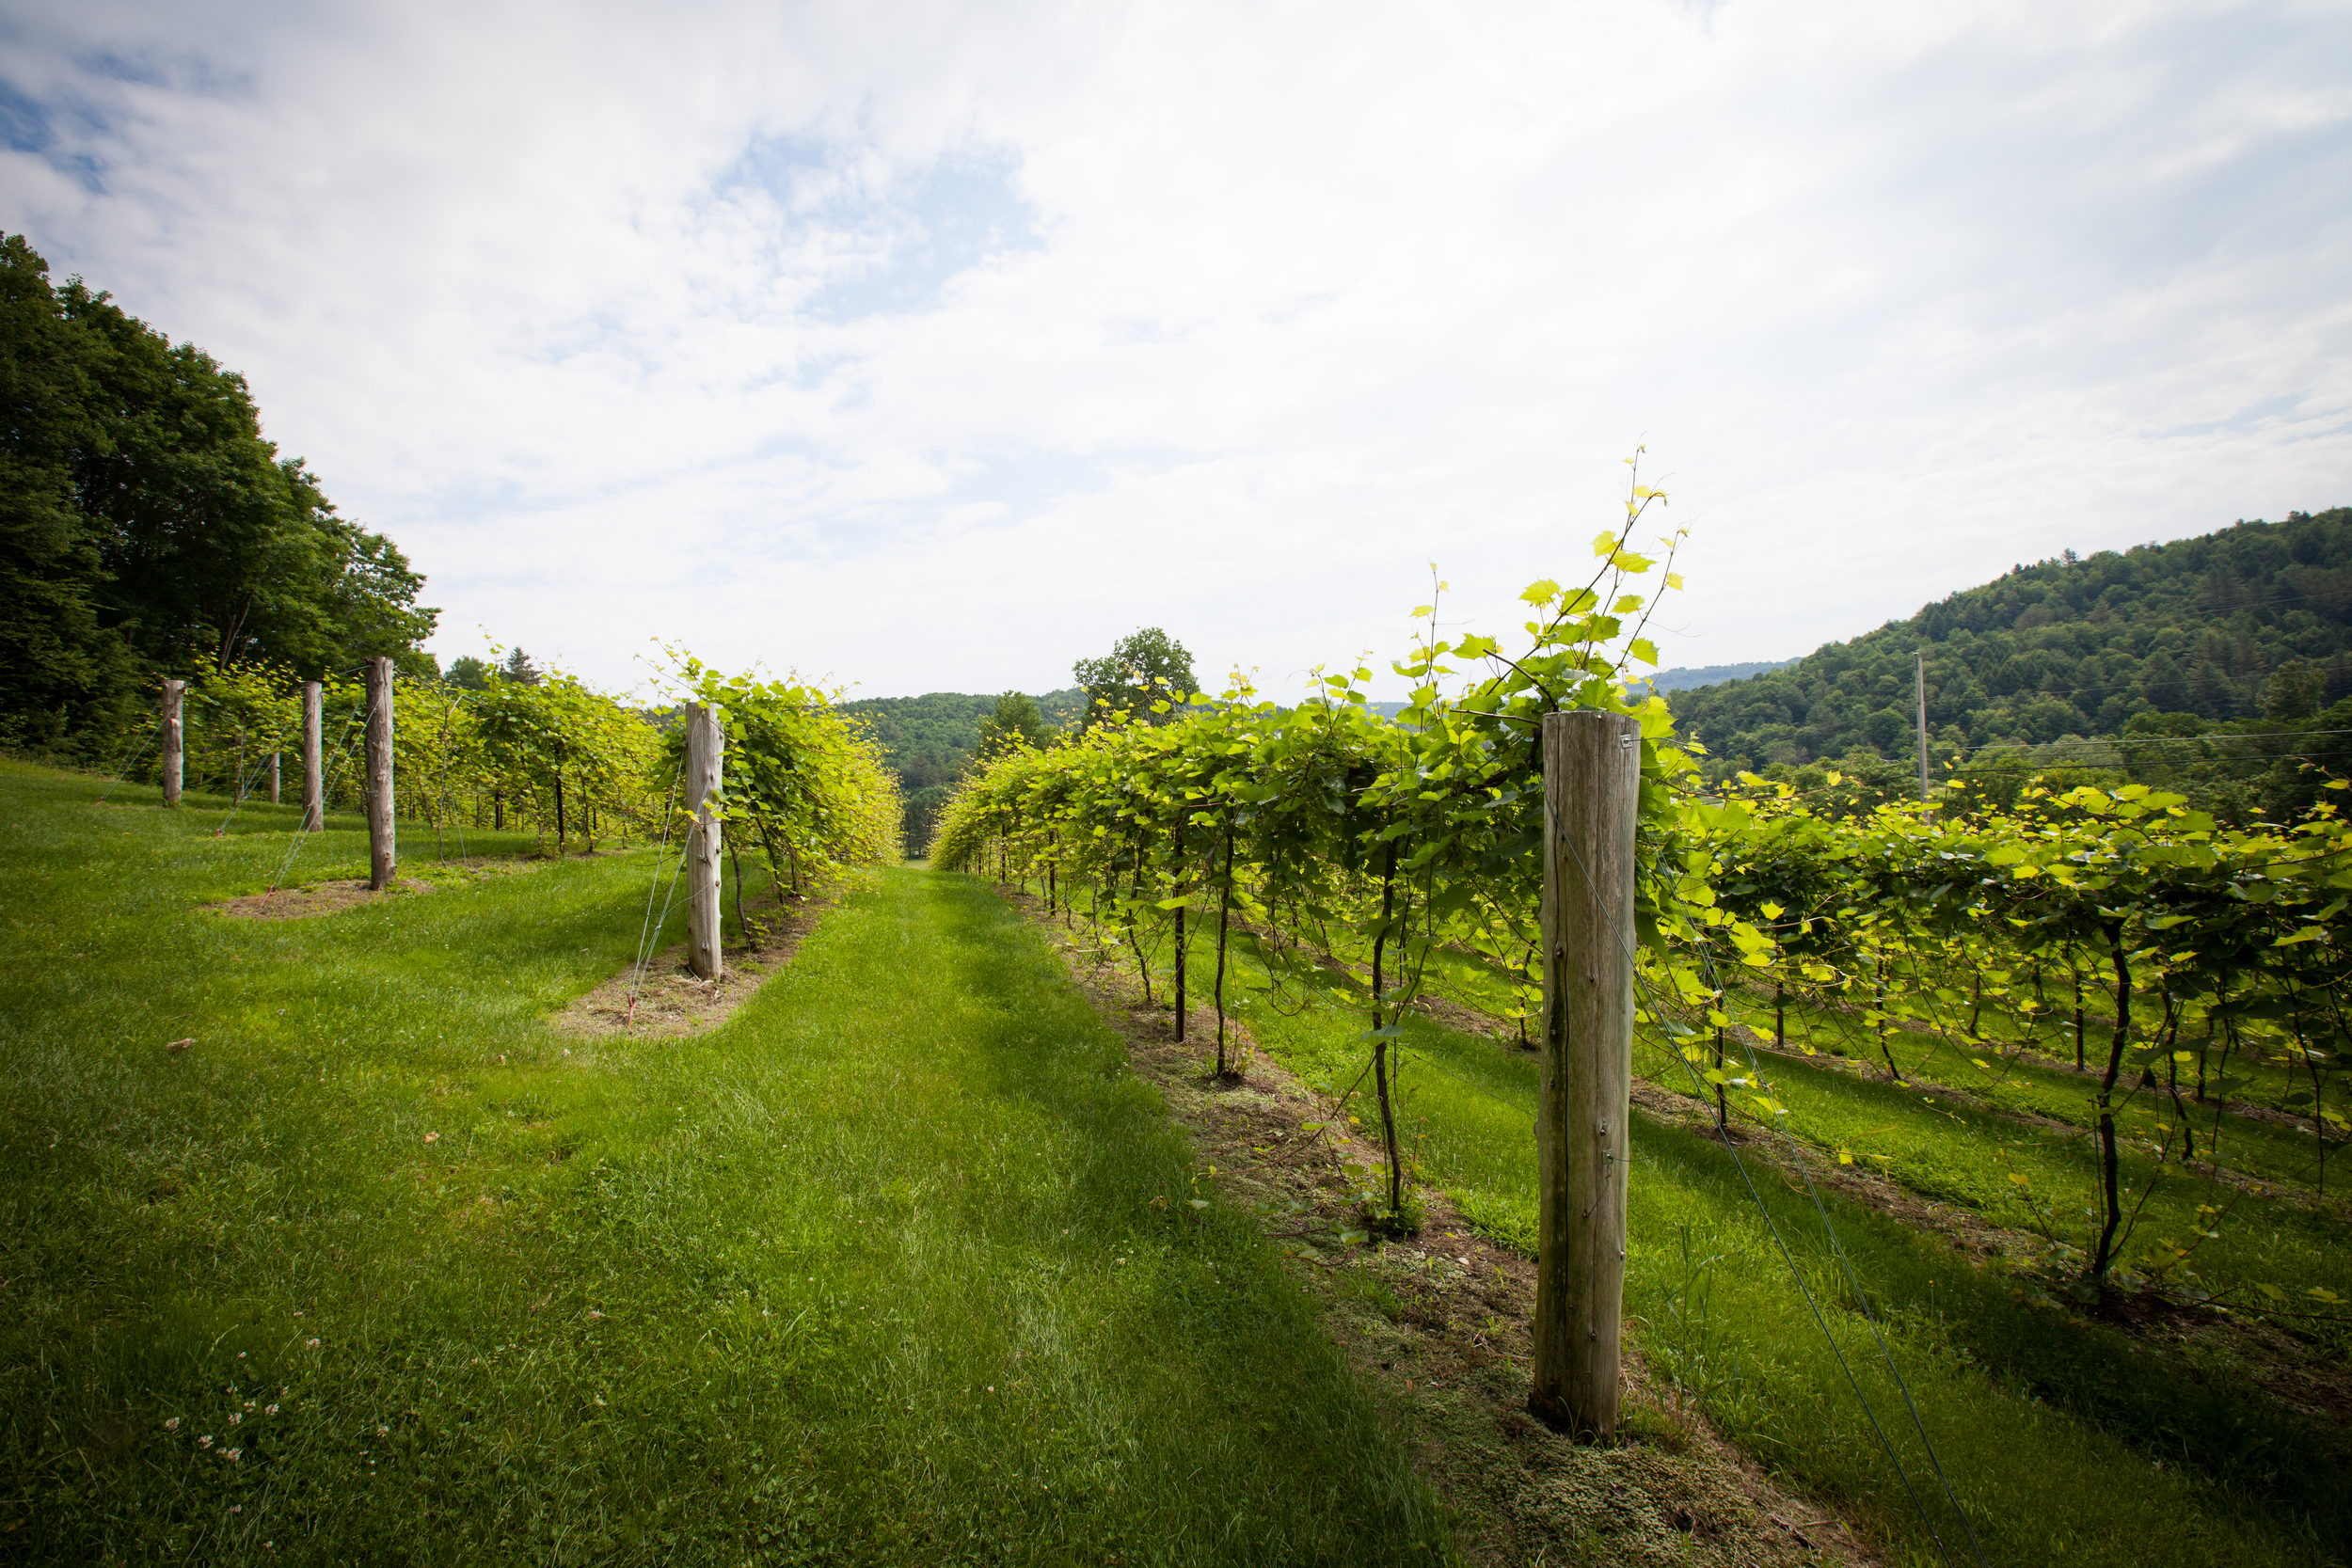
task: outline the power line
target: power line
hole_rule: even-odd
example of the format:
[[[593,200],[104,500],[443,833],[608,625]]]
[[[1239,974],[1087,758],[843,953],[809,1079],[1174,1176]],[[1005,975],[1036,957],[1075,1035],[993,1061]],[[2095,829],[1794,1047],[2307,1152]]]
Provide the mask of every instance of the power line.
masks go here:
[[[1776,670],[1731,681],[1717,682],[1708,687],[1677,689],[1681,691],[1710,690],[1749,681],[1762,682],[1776,676],[1786,675],[1790,678],[1785,685],[1800,692],[1804,691],[1804,673],[1794,667],[1800,660]],[[2029,689],[2035,694],[2063,698],[2066,691],[2078,694],[2111,694],[2135,689],[2142,683],[2137,676],[2127,681],[2068,685],[2061,693],[2043,690],[2037,685]],[[1944,669],[1947,675],[1956,665],[1962,676],[1973,682],[1982,678],[1977,667],[1959,652],[1949,641],[1931,642],[1930,650],[1941,652],[1945,659]],[[2327,655],[2317,656],[2291,654],[2287,657],[2312,662],[2343,657],[2349,650],[2338,649]],[[2019,657],[2028,657],[2043,650],[2026,648],[2001,655],[1998,663]],[[1837,691],[1837,678],[1848,672],[1840,671],[1837,675],[1815,674],[1810,678]],[[2253,676],[2233,676],[2215,666],[2224,678],[2234,681],[2251,680]],[[2104,651],[2082,655],[2083,660],[2110,657]],[[2015,696],[2026,692],[2029,689],[2022,687],[1998,696]],[[2191,652],[2192,665],[2212,662],[2198,657]],[[1629,683],[1647,688],[1650,682],[1644,680]],[[1859,697],[1860,693],[1841,692],[1840,694]],[[2164,649],[2153,649],[2151,653],[2169,653]],[[1674,693],[1660,693],[1671,697]]]
[[[2121,735],[2112,736],[2081,737],[2099,744],[2130,745],[2148,745],[2187,741],[2230,740],[2305,739],[2319,736],[2352,735],[2352,729],[2322,729],[2290,732],[2209,732],[2189,736]]]
[[[1958,764],[1947,769],[1947,780],[1997,776],[2030,776],[2072,769],[2114,770],[2124,767],[2122,759],[2070,758],[2038,765],[2022,767],[1978,767],[1972,764]],[[2258,759],[2198,759],[2217,761],[2235,760],[2285,761],[2289,760],[2323,762],[2341,759],[2345,752],[2302,753],[2280,753]]]

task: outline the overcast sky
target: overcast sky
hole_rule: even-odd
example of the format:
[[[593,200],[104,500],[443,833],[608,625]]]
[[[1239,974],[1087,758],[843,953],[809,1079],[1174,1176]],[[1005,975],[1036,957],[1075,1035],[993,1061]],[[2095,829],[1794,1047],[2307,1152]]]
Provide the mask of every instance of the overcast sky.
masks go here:
[[[1187,642],[1204,677],[1249,665],[1278,692],[1315,663],[1403,650],[1434,560],[1454,586],[1447,619],[1501,631],[1519,586],[1586,563],[1637,443],[1691,541],[1661,648],[1666,665],[1789,657],[2027,562],[2352,501],[2352,10],[2342,4],[1914,4],[1800,0],[1149,5],[126,6],[15,3],[0,10],[0,227],[248,377],[274,441],[309,461],[345,514],[391,535],[429,577],[444,662],[495,636],[614,688],[640,684],[656,637],[722,664],[833,674],[866,695],[1066,686],[1072,661],[1146,624]]]

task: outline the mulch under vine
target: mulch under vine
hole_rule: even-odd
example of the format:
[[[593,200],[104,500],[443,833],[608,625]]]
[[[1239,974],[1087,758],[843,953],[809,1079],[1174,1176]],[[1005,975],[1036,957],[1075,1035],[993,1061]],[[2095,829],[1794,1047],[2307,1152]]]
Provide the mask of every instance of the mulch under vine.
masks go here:
[[[236,896],[199,906],[227,917],[270,921],[302,919],[328,915],[393,897],[433,893],[443,883],[534,871],[554,861],[534,856],[419,857],[406,863],[430,871],[430,877],[396,875],[388,888],[374,891],[365,879],[301,881],[260,893]]]
[[[838,888],[799,895],[771,892],[743,901],[745,938],[723,950],[723,973],[716,982],[698,976],[687,965],[687,944],[681,942],[657,953],[639,978],[633,963],[571,1004],[548,1021],[561,1032],[581,1037],[675,1038],[702,1033],[722,1024],[787,962],[838,897]]]
[[[1230,1056],[1239,1071],[1215,1076],[1216,1014],[1188,1008],[1185,1042],[1176,1040],[1173,1009],[1164,999],[1147,1004],[1132,969],[1100,954],[1031,895],[1007,889],[1003,896],[1049,933],[1080,986],[1126,1044],[1131,1069],[1159,1087],[1225,1198],[1257,1216],[1294,1275],[1324,1308],[1324,1321],[1413,1453],[1418,1467],[1456,1512],[1457,1544],[1471,1563],[1595,1560],[1632,1564],[1869,1564],[1878,1559],[1831,1510],[1788,1492],[1713,1429],[1701,1412],[1646,1371],[1629,1336],[1626,1374],[1627,1424],[1650,1435],[1589,1446],[1558,1435],[1527,1414],[1535,1270],[1530,1259],[1480,1235],[1440,1193],[1422,1189],[1423,1227],[1407,1241],[1350,1240],[1366,1227],[1344,1165],[1377,1166],[1380,1155],[1333,1125],[1311,1134],[1305,1126],[1335,1121],[1332,1105],[1255,1048],[1246,1029],[1229,1020]]]
[[[434,884],[413,878],[394,878],[390,886],[383,890],[372,890],[367,879],[325,881],[307,886],[290,886],[264,893],[237,896],[204,906],[226,917],[271,921],[302,919],[326,915],[389,898],[434,892]]]

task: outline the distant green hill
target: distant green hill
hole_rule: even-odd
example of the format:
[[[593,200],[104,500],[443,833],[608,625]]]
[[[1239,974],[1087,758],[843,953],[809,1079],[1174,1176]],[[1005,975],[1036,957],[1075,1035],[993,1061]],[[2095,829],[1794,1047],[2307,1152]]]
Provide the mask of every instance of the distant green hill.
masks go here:
[[[1658,692],[1672,692],[1735,680],[1785,668],[1795,660],[1738,663],[1700,667],[1678,667],[1661,671],[1635,684],[1645,686]]]
[[[2249,521],[2197,538],[2078,558],[2072,551],[2008,573],[1847,642],[1833,643],[1773,672],[1669,694],[1681,732],[1702,741],[1724,771],[1865,754],[1915,760],[1913,651],[1925,648],[1928,720],[1934,747],[2038,746],[2070,736],[2116,736],[2139,714],[2189,715],[2213,725],[2259,717],[2304,721],[2352,691],[2352,508],[2294,515],[2278,523]]]
[[[842,711],[867,719],[907,796],[906,839],[910,848],[918,851],[929,839],[930,822],[977,743],[980,722],[993,712],[999,695],[936,692],[915,697],[859,699],[840,705]],[[1059,726],[1073,724],[1084,711],[1086,692],[1075,688],[1039,695],[1036,700],[1048,723]]]

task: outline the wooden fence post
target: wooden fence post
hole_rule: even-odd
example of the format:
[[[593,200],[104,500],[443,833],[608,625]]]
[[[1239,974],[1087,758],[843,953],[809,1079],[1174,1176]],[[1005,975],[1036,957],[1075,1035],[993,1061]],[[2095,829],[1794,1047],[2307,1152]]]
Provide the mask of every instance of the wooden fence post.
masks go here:
[[[323,725],[323,683],[311,681],[302,684],[302,754],[304,773],[303,793],[304,813],[302,826],[304,832],[321,832],[324,826]]]
[[[390,657],[374,657],[366,662],[368,706],[366,739],[367,777],[367,807],[371,850],[371,889],[380,891],[391,885],[397,865],[394,814],[393,674]]]
[[[167,678],[163,683],[163,735],[162,786],[164,806],[170,807],[180,804],[183,789],[184,737],[183,711],[185,681]]]
[[[690,966],[695,974],[716,981],[723,974],[721,948],[722,826],[714,810],[722,790],[724,736],[716,709],[703,704],[687,705],[688,770],[686,798],[694,803],[695,819],[688,846]]]
[[[1619,1406],[1633,1000],[1633,893],[1640,758],[1638,720],[1627,715],[1577,712],[1546,715],[1542,737],[1546,813],[1542,911],[1545,947],[1544,1023],[1536,1132],[1539,1174],[1538,1271],[1530,1411],[1557,1428],[1599,1438],[1613,1436]]]

